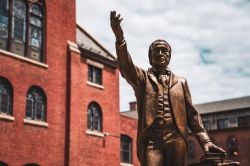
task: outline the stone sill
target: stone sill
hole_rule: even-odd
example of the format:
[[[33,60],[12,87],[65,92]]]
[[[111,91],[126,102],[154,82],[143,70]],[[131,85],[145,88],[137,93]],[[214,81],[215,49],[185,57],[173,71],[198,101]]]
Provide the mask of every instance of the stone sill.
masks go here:
[[[12,121],[16,120],[15,119],[13,116],[5,114],[0,114],[0,119],[5,120]]]
[[[133,164],[127,163],[120,163],[120,166],[135,166]]]
[[[15,54],[11,52],[4,50],[0,49],[0,53],[4,54],[4,55],[12,57],[26,62],[30,63],[34,65],[36,65],[40,67],[46,68],[47,70],[48,66],[49,65],[36,61],[31,59],[17,54]]]
[[[104,86],[102,85],[96,84],[89,81],[87,81],[87,85],[94,86],[92,87],[98,88],[103,90],[104,88]]]
[[[99,137],[103,137],[106,135],[104,133],[97,131],[90,130],[86,130],[86,134]]]
[[[48,123],[40,121],[32,120],[28,119],[24,119],[24,123],[27,124],[38,126],[43,127],[48,127],[49,126]]]

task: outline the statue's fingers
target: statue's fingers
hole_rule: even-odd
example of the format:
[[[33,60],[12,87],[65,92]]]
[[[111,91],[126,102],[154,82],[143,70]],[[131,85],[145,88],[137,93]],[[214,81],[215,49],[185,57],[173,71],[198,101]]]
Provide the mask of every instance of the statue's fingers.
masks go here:
[[[215,145],[213,145],[213,149],[217,151],[222,153],[226,153],[223,149]]]
[[[118,20],[119,24],[123,19],[124,18],[121,18]]]
[[[205,146],[204,149],[205,152],[209,152],[209,147],[207,146]]]
[[[119,20],[121,15],[119,13],[116,18],[118,20]]]

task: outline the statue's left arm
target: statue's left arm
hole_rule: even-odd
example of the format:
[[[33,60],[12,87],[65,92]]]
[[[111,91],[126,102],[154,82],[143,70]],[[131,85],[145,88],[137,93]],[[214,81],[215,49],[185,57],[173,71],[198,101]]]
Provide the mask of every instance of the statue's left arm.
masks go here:
[[[225,153],[226,152],[222,149],[218,147],[211,142],[207,133],[202,123],[201,117],[200,116],[195,107],[193,106],[190,92],[186,79],[185,80],[183,83],[184,92],[185,96],[185,103],[187,114],[187,122],[188,126],[193,133],[196,137],[204,151],[217,152],[221,153]]]

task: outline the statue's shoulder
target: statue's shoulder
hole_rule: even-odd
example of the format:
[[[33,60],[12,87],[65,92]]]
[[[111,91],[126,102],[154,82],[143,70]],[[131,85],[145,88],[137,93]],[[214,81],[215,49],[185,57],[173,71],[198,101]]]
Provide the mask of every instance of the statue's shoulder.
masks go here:
[[[182,76],[174,75],[177,79],[179,81],[183,83],[187,82],[186,81],[186,78]]]

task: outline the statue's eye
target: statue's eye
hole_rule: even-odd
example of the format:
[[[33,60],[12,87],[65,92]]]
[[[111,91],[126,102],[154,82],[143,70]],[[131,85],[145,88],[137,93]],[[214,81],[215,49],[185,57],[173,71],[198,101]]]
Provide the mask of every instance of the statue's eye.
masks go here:
[[[164,47],[162,51],[165,53],[169,51],[165,48]]]

